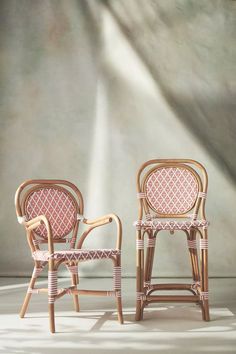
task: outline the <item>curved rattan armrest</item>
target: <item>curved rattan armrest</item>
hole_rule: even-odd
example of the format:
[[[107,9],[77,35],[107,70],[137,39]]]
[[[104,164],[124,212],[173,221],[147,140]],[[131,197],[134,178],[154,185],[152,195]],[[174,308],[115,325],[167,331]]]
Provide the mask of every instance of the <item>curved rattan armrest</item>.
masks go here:
[[[98,218],[92,220],[84,218],[83,223],[89,226],[90,226],[81,236],[77,244],[76,248],[81,249],[84,241],[90,232],[97,227],[105,225],[111,223],[113,220],[116,224],[117,228],[117,232],[116,249],[121,249],[122,235],[122,227],[121,222],[118,216],[114,214],[108,214]]]
[[[29,231],[33,230],[39,226],[43,223],[44,223],[46,228],[48,241],[48,249],[51,255],[54,252],[54,248],[52,235],[51,226],[49,221],[45,215],[40,215],[28,221],[24,221],[23,225],[25,226],[27,231]]]

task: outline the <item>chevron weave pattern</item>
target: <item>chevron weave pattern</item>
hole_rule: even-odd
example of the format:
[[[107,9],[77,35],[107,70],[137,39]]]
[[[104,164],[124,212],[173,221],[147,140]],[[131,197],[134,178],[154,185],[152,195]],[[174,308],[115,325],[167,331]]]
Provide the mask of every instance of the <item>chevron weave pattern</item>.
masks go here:
[[[58,260],[63,259],[67,261],[77,261],[75,260],[83,261],[99,259],[110,258],[113,256],[119,255],[121,253],[120,250],[116,249],[95,249],[77,250],[72,250],[62,251],[58,251],[54,252],[51,256],[50,253],[46,250],[40,250],[33,252],[32,256],[35,260],[40,261],[48,261],[50,257]]]

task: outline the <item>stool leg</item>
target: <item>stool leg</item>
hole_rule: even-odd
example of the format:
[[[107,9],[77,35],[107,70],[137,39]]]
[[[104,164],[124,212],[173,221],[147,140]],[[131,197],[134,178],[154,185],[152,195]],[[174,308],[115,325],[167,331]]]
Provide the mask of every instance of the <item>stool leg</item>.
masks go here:
[[[201,257],[201,290],[202,312],[203,320],[208,321],[210,321],[209,309],[208,290],[208,238],[207,229],[203,229],[203,235],[201,235],[200,243]]]
[[[147,250],[145,263],[144,280],[144,286],[148,286],[151,282],[152,271],[153,267],[153,263],[155,251],[156,237],[153,237],[153,232],[151,235],[151,238],[149,234],[148,241]]]
[[[117,258],[114,267],[113,274],[114,288],[116,299],[117,306],[118,318],[120,324],[123,324],[123,315],[122,306],[121,287],[121,261],[120,256],[117,256]]]
[[[188,244],[191,262],[192,268],[192,275],[194,283],[196,283],[200,281],[199,269],[198,260],[197,248],[196,237],[196,230],[190,230],[189,234],[186,230],[187,240],[188,238]]]
[[[144,243],[143,238],[140,230],[137,231],[136,240],[136,292],[137,290],[136,299],[136,318],[135,316],[136,321],[138,321],[142,319],[143,315],[142,301],[143,289],[144,269],[143,265],[144,261]]]

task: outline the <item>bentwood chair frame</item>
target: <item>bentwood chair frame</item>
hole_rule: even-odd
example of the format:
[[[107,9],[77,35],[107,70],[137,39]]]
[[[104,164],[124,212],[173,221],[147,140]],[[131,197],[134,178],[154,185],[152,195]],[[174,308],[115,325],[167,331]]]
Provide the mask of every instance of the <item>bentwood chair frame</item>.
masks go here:
[[[16,192],[15,198],[16,212],[19,223],[23,225],[26,229],[27,239],[34,261],[34,268],[27,292],[20,313],[20,317],[24,317],[32,294],[37,293],[44,293],[48,294],[48,298],[50,329],[53,334],[55,331],[55,324],[54,305],[55,301],[64,295],[69,294],[73,295],[74,306],[76,311],[79,312],[79,304],[78,295],[115,296],[117,305],[118,317],[119,322],[123,323],[121,292],[121,258],[122,226],[119,218],[114,214],[109,214],[93,220],[86,219],[83,215],[84,206],[82,194],[78,188],[73,184],[65,180],[39,180],[28,180],[21,184]],[[79,282],[78,271],[78,266],[80,262],[96,259],[106,259],[112,259],[113,265],[113,277],[114,285],[113,290],[79,290],[77,287]],[[83,249],[83,243],[93,229],[110,223],[115,222],[117,230],[116,248],[112,249]],[[63,263],[70,272],[72,284],[69,288],[58,289],[57,278],[58,267]],[[35,284],[38,277],[41,272],[46,265],[48,265],[48,288],[36,288]],[[57,243],[69,243],[69,250],[63,251],[55,251],[54,246]],[[78,239],[77,246],[76,243],[79,225],[81,223],[85,223],[88,227]],[[40,250],[40,244],[48,243],[48,250]]]
[[[144,308],[149,304],[155,302],[194,302],[201,305],[203,320],[209,321],[208,284],[208,239],[207,228],[209,224],[205,215],[205,205],[208,182],[208,177],[205,168],[197,161],[186,159],[156,159],[145,162],[140,168],[137,175],[137,195],[139,203],[138,219],[135,223],[136,228],[137,280],[136,320],[142,320]],[[181,230],[186,234],[191,262],[193,283],[189,284],[152,284],[151,281],[156,239],[158,233],[163,230],[167,230],[172,234],[177,230]],[[153,295],[153,292],[164,290],[182,290],[191,292],[193,295]],[[200,237],[200,258],[198,254],[197,239],[198,234]],[[145,236],[147,239],[147,248],[144,255]],[[182,197],[178,188],[182,188],[183,193]]]

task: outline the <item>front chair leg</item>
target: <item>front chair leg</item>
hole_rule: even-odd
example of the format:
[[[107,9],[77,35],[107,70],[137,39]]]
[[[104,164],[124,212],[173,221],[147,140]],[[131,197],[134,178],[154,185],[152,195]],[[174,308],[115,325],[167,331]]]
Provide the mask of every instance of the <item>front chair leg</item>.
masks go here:
[[[43,267],[38,267],[35,265],[32,275],[27,292],[25,296],[25,298],[20,311],[20,318],[24,318],[26,312],[28,307],[35,284],[37,278],[43,269]]]

